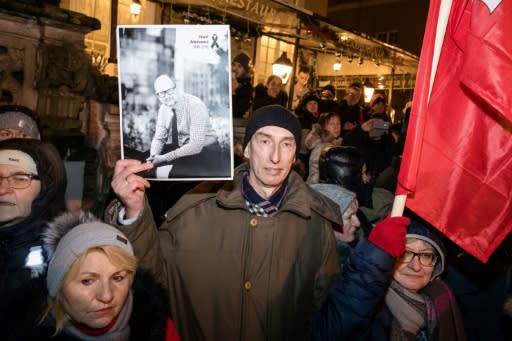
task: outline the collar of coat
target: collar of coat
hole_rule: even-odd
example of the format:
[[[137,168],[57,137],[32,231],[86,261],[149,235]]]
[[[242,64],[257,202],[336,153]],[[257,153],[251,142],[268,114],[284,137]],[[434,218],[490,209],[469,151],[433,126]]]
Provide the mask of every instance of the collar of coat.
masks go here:
[[[243,173],[249,170],[249,165],[246,162],[235,169],[234,173],[234,177],[232,181],[225,181],[203,182],[187,193],[176,203],[168,213],[167,221],[171,220],[185,211],[206,201],[215,200],[219,206],[231,209],[239,209],[249,212],[242,191]],[[339,208],[336,203],[312,189],[305,183],[298,173],[291,171],[288,180],[288,185],[287,194],[281,206],[280,212],[288,211],[306,219],[310,219],[313,214],[318,214],[335,224],[340,224],[342,217]]]

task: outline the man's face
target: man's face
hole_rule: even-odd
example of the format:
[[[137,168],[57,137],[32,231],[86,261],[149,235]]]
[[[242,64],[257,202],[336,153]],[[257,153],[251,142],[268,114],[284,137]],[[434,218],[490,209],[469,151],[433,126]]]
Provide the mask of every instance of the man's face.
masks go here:
[[[282,82],[280,78],[279,77],[275,77],[271,79],[271,80],[267,85],[267,92],[269,96],[276,98],[281,90],[282,84]]]
[[[297,76],[297,83],[301,85],[301,86],[305,86],[307,83],[309,78],[309,74],[304,72],[299,72]]]
[[[294,136],[289,130],[275,126],[266,126],[257,130],[244,150],[244,156],[249,159],[250,165],[250,170],[249,181],[252,186],[261,197],[268,199],[271,195],[275,193],[284,182],[289,174],[295,159],[297,145]]]
[[[319,108],[318,107],[318,102],[314,100],[312,100],[306,103],[306,110],[311,113],[317,113]]]
[[[360,99],[360,90],[356,88],[349,88],[346,95],[346,100],[349,105],[354,105],[358,103]]]
[[[31,214],[32,203],[38,195],[41,189],[41,185],[39,180],[32,180],[27,188],[19,189],[12,188],[7,182],[6,177],[17,174],[31,174],[23,168],[18,166],[2,164],[0,167],[0,177],[4,177],[0,182],[0,228],[13,225],[23,220]]]
[[[171,86],[167,89],[156,94],[159,99],[160,102],[164,105],[174,107],[177,101],[176,84],[172,82]]]
[[[12,129],[7,128],[3,129],[0,129],[0,141],[16,138],[33,139],[33,137],[32,136],[21,131],[16,129]]]
[[[334,94],[329,90],[323,90],[320,95],[322,100],[327,101],[335,100],[334,99]]]
[[[246,72],[243,66],[238,62],[233,62],[232,64],[232,68],[231,68],[233,75],[237,78],[238,78],[242,77],[245,73]]]

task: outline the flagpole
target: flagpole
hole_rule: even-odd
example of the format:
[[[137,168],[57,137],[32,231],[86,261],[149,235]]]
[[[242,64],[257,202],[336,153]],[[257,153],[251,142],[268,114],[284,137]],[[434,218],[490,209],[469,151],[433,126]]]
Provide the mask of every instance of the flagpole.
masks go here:
[[[395,195],[391,213],[391,217],[402,216],[404,211],[407,195],[405,194]]]

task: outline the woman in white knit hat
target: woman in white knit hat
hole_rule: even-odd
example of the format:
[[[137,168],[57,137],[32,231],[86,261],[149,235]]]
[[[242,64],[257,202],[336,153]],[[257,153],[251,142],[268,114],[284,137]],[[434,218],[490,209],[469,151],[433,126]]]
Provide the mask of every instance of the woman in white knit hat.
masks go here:
[[[134,255],[132,246],[124,234],[112,226],[99,221],[89,213],[81,212],[75,214],[67,213],[55,219],[44,233],[44,247],[50,258],[46,280],[48,291],[48,306],[42,319],[40,331],[41,337],[55,335],[56,339],[75,340],[180,340],[171,320],[168,303],[165,292],[148,273],[137,271],[137,261]]]

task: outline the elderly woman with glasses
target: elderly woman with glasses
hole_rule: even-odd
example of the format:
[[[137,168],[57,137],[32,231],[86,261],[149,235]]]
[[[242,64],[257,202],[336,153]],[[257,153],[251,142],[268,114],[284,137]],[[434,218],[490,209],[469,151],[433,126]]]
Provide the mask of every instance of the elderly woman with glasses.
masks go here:
[[[438,234],[421,223],[413,218],[406,234],[406,245],[404,253],[397,259],[392,275],[392,279],[381,306],[372,324],[370,340],[428,340],[447,341],[466,340],[458,307],[450,288],[439,277],[445,268],[446,256],[444,247]]]
[[[47,258],[42,249],[41,233],[46,223],[65,210],[65,198],[66,178],[65,169],[56,148],[49,144],[33,139],[8,139],[0,142],[0,318],[1,324],[9,328],[2,328],[2,339],[11,340],[30,340],[32,329],[35,325],[38,316],[45,304],[45,274]]]

